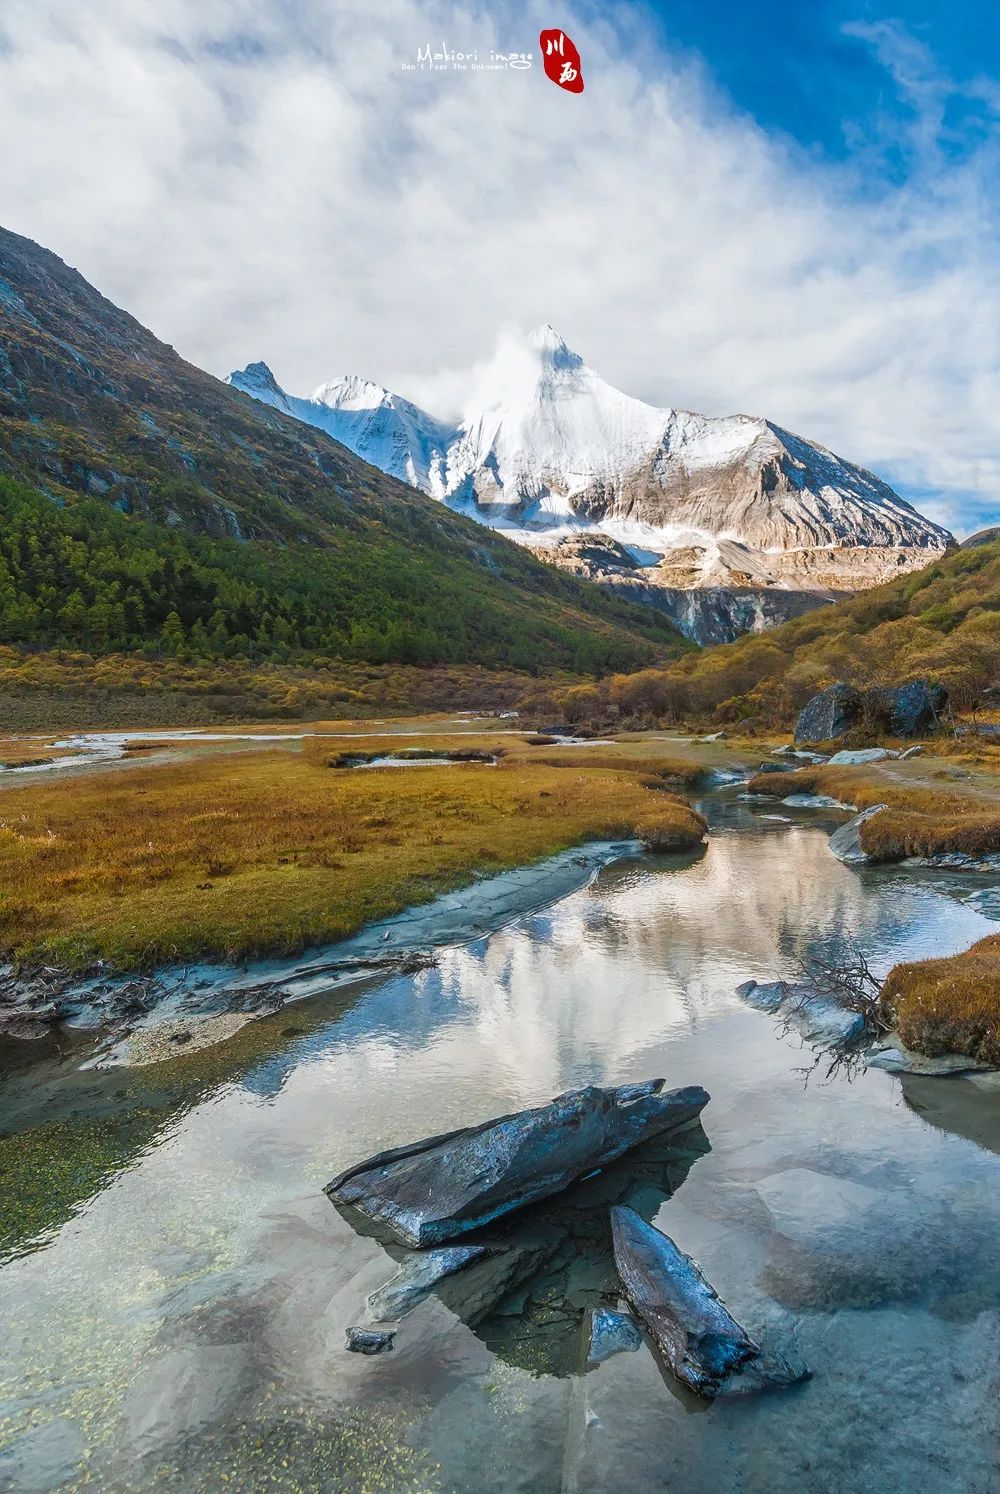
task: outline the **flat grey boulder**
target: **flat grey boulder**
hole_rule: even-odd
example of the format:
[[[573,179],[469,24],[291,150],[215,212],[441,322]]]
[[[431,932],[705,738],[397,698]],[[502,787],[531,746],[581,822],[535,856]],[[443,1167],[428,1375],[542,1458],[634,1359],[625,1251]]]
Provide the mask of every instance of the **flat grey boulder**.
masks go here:
[[[894,1032],[886,1035],[884,1045],[874,1050],[867,1058],[867,1066],[879,1068],[891,1073],[906,1074],[933,1077],[952,1077],[974,1073],[991,1072],[991,1066],[979,1060],[963,1055],[951,1053],[932,1057],[918,1053],[906,1047]]]
[[[861,828],[866,821],[889,807],[884,804],[879,804],[862,811],[846,824],[839,827],[831,836],[828,844],[830,849],[837,859],[848,865],[862,865],[869,864],[869,858],[861,846],[860,837]]]
[[[817,809],[856,810],[856,806],[845,803],[827,795],[820,794],[796,793],[786,797],[781,801],[786,807]]]
[[[794,735],[795,744],[831,741],[844,735],[860,721],[863,711],[863,701],[859,692],[851,685],[839,682],[811,698],[798,717]]]
[[[663,1093],[663,1078],[607,1090],[593,1085],[558,1097],[549,1104],[388,1150],[351,1167],[333,1179],[325,1190],[338,1204],[350,1206],[409,1245],[432,1247],[477,1229],[518,1208],[562,1191],[573,1181],[600,1168],[650,1138],[685,1127],[696,1121],[710,1096],[698,1085]]]
[[[682,1383],[703,1398],[714,1399],[728,1377],[761,1354],[760,1348],[730,1314],[695,1262],[680,1250],[671,1239],[646,1222],[631,1209],[620,1206],[611,1209],[615,1261],[626,1297],[654,1340],[667,1366]]]
[[[862,1037],[865,1031],[865,1016],[841,1005],[827,994],[814,991],[808,985],[781,981],[763,984],[750,981],[738,987],[736,992],[744,1001],[762,1011],[780,1016],[787,1029],[794,1028],[809,1045],[824,1047],[848,1047]]]
[[[829,759],[828,766],[846,766],[871,764],[886,760],[898,758],[900,754],[894,750],[878,747],[853,750],[843,750],[836,753]]]
[[[813,764],[823,764],[828,760],[825,755],[804,749],[797,749],[790,744],[775,749],[774,756],[790,757]]]
[[[627,1314],[607,1308],[598,1308],[591,1313],[589,1343],[586,1356],[588,1364],[598,1364],[621,1352],[635,1352],[643,1346],[641,1334],[633,1319]]]

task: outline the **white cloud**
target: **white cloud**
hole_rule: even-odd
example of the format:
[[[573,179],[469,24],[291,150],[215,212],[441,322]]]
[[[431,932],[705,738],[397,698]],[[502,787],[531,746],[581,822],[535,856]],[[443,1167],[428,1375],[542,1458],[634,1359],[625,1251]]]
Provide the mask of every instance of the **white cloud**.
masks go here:
[[[0,158],[0,193],[6,225],[46,243],[188,357],[219,374],[260,356],[295,393],[346,370],[364,373],[444,413],[462,404],[466,375],[505,324],[549,321],[606,379],[653,403],[763,413],[927,494],[924,509],[957,525],[1000,517],[1000,356],[995,335],[1000,299],[995,275],[997,130],[994,118],[975,153],[957,160],[941,148],[947,98],[957,89],[897,27],[853,28],[886,65],[910,106],[908,179],[878,196],[863,193],[852,166],[824,165],[767,136],[729,108],[702,73],[663,54],[632,5],[597,23],[559,13],[583,53],[587,92],[573,98],[532,72],[439,76],[401,71],[420,45],[443,38],[454,46],[535,48],[538,23],[529,9],[407,0],[156,0],[6,0],[0,20],[0,116],[7,147]],[[981,79],[964,89],[988,114],[997,92]]]

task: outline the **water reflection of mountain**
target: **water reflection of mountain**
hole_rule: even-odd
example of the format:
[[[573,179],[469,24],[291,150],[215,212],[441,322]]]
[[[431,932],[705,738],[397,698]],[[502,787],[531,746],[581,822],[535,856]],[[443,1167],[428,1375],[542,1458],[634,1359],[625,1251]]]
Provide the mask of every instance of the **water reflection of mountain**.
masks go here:
[[[803,959],[820,948],[835,954],[853,942],[867,953],[876,969],[887,969],[900,958],[965,946],[984,932],[984,921],[973,909],[940,894],[935,881],[895,874],[887,897],[887,873],[859,873],[838,863],[827,847],[827,829],[772,821],[762,833],[743,831],[742,820],[753,815],[740,806],[740,834],[717,833],[701,860],[681,866],[649,859],[605,869],[591,886],[495,935],[465,947],[441,950],[437,967],[414,976],[396,977],[369,988],[332,1024],[323,1025],[245,1076],[243,1084],[260,1096],[276,1094],[294,1065],[316,1060],[346,1083],[393,1068],[416,1050],[432,1050],[436,1070],[481,1078],[488,1093],[498,1066],[527,1102],[551,1096],[571,1071],[576,1083],[617,1082],[634,1055],[731,1010],[734,987],[745,979],[794,975]]]
[[[471,1329],[490,1351],[514,1366],[533,1373],[562,1376],[585,1371],[590,1312],[601,1306],[617,1306],[622,1291],[613,1258],[609,1210],[614,1204],[626,1204],[652,1223],[663,1203],[679,1189],[697,1159],[710,1151],[710,1144],[699,1122],[679,1136],[651,1140],[593,1177],[552,1198],[520,1210],[485,1229],[462,1237],[462,1244],[485,1244],[492,1252],[439,1282],[433,1293]],[[420,1256],[420,1252],[386,1245],[387,1274]],[[371,1233],[370,1223],[355,1210],[334,1203],[339,1213],[360,1233]],[[398,1331],[401,1339],[406,1335],[406,1318]]]

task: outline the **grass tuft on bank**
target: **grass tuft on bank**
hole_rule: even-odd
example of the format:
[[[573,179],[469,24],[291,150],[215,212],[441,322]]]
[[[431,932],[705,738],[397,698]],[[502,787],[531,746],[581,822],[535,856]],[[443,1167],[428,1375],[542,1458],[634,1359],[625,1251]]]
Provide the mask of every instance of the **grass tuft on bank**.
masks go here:
[[[933,1056],[955,1052],[1000,1067],[1000,933],[982,939],[966,951],[951,957],[897,965],[889,974],[883,986],[881,1004],[889,1021],[896,1027],[904,1043],[915,1050]]]
[[[892,863],[911,857],[927,857],[955,851],[980,856],[1000,850],[1000,808],[986,796],[895,782],[864,765],[840,767],[821,765],[786,772],[758,773],[749,779],[748,790],[781,798],[797,793],[825,794],[863,810],[881,803],[889,807],[860,826],[860,844],[866,855],[879,862]]]

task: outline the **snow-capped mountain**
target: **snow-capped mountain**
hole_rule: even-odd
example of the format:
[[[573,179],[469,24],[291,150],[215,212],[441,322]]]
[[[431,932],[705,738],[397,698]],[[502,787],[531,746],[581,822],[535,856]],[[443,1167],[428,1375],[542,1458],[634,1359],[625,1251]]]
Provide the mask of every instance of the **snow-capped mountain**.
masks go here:
[[[320,386],[310,399],[298,398],[284,393],[266,364],[259,361],[229,375],[226,382],[261,401],[329,434],[372,465],[426,492],[441,491],[445,454],[453,429],[440,423],[416,406],[370,380],[350,375]]]
[[[475,372],[471,407],[463,420],[451,428],[375,383],[343,377],[304,400],[285,395],[263,363],[229,376],[234,386],[332,434],[365,459],[523,543],[543,549],[548,559],[669,610],[684,626],[693,609],[675,597],[694,588],[741,590],[731,632],[767,625],[834,594],[861,589],[925,563],[953,540],[947,532],[920,515],[877,476],[764,419],[742,415],[714,417],[648,405],[606,384],[547,324],[524,337],[504,336],[492,361]],[[786,605],[770,595],[767,606],[750,606],[751,594],[790,593]],[[726,635],[715,608],[712,637]],[[687,621],[695,636],[705,627]]]

